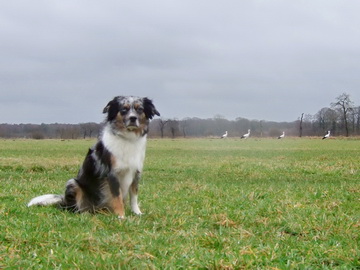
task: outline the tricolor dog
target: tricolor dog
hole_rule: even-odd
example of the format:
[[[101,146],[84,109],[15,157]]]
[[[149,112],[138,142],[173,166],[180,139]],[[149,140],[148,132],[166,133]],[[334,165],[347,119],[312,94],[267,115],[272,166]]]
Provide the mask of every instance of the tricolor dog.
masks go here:
[[[106,116],[105,124],[102,133],[97,142],[88,152],[76,178],[69,180],[66,185],[65,195],[59,195],[49,194],[40,196],[33,199],[29,202],[28,206],[39,205],[58,205],[65,209],[76,212],[95,212],[99,210],[106,209],[110,210],[120,218],[125,218],[125,200],[129,194],[131,209],[133,213],[140,215],[141,213],[138,203],[138,186],[144,162],[149,121],[156,115],[161,116],[150,99],[131,96],[117,96],[107,104],[103,111]]]

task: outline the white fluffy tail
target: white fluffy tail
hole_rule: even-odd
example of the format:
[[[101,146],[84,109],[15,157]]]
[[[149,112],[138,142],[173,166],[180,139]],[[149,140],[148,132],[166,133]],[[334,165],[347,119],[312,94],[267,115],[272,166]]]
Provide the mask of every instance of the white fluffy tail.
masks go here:
[[[47,195],[42,195],[34,198],[28,203],[28,207],[36,205],[37,206],[43,206],[59,204],[63,201],[63,196],[61,195],[49,194],[45,194]]]

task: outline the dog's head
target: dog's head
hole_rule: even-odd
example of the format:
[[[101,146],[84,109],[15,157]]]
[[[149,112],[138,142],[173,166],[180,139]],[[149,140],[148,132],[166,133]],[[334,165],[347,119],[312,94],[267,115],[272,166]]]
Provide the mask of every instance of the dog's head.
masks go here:
[[[160,116],[160,113],[156,109],[151,100],[145,97],[143,98],[131,96],[117,96],[107,104],[107,105],[102,112],[107,114],[107,121],[111,123],[114,128],[121,132],[133,132],[140,135],[143,135],[147,133],[148,129],[149,120],[153,118],[156,115]]]

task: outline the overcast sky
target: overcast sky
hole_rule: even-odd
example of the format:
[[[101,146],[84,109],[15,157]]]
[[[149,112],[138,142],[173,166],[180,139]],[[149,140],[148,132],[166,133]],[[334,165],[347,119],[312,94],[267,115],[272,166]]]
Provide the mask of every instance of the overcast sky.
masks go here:
[[[84,0],[8,0],[0,3],[0,123],[66,123],[99,122],[103,120],[102,110],[110,99],[118,95],[146,96],[152,99],[164,119],[190,117],[211,118],[219,114],[230,120],[240,117],[251,119],[274,121],[293,121],[298,119],[301,113],[314,114],[324,107],[328,107],[342,92],[348,93],[356,105],[360,106],[360,0],[302,0],[296,1],[282,0],[176,0],[129,1],[111,0],[102,1]]]

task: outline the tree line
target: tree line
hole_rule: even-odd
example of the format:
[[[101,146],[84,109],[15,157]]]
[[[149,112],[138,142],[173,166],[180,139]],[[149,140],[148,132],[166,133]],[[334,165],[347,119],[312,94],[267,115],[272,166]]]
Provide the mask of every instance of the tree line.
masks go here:
[[[296,121],[288,122],[279,122],[259,120],[251,120],[239,117],[234,120],[227,120],[219,114],[210,119],[190,118],[186,118],[181,120],[160,118],[151,120],[149,137],[169,137],[173,138],[182,137],[219,137],[227,130],[230,137],[239,137],[245,133],[250,129],[252,137],[278,137],[284,130],[287,136],[323,136],[329,129],[334,136],[355,136],[360,135],[360,106],[355,106],[348,93],[343,93],[336,98],[329,106],[321,109],[314,115],[301,113]],[[56,123],[54,124],[0,124],[0,137],[5,138],[24,138],[43,139],[47,138],[62,139],[96,138],[100,134],[103,123],[60,124]]]
[[[246,133],[250,128],[252,137],[278,137],[284,130],[287,136],[323,136],[329,129],[332,135],[339,136],[355,136],[360,135],[360,106],[355,106],[349,94],[343,93],[337,97],[329,106],[321,109],[314,115],[302,113],[297,120],[290,122],[276,122],[260,120],[251,120],[239,117],[231,121],[226,119],[220,115],[210,119],[188,118],[182,120],[170,119],[157,119],[152,122],[153,134],[160,137],[205,137],[203,136],[218,137],[228,130],[229,137],[239,137]]]
[[[43,139],[47,138],[54,139],[68,139],[91,138],[95,138],[99,135],[102,125],[103,124],[97,123],[92,123],[70,124],[62,124],[57,123],[53,124],[0,124],[0,137],[5,138],[22,138]]]

